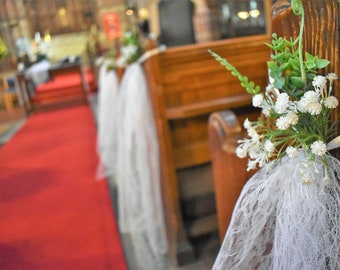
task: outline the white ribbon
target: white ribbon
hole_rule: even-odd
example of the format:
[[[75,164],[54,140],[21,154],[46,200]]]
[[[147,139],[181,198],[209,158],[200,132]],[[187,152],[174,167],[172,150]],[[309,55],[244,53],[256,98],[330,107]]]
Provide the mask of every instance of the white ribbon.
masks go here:
[[[136,62],[140,64],[141,64],[151,57],[160,53],[166,50],[167,47],[165,45],[161,45],[158,47],[145,52]]]
[[[327,148],[328,150],[332,150],[340,147],[340,136],[339,136],[335,138],[327,144]]]

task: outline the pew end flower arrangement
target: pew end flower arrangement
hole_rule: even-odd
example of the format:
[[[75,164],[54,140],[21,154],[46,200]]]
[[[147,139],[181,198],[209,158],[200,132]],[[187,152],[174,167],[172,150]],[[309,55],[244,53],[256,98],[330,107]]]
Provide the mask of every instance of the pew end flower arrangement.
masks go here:
[[[296,39],[279,37],[274,32],[271,44],[267,44],[272,52],[268,66],[270,82],[267,88],[263,91],[235,68],[229,61],[210,51],[211,55],[225,67],[231,74],[239,79],[242,87],[253,96],[252,105],[261,109],[264,116],[251,123],[247,118],[243,124],[249,137],[239,140],[236,155],[241,158],[248,158],[248,170],[260,167],[259,171],[247,182],[234,209],[233,216],[213,269],[281,269],[340,269],[340,162],[330,154],[330,150],[340,147],[340,136],[336,137],[339,119],[331,120],[332,111],[338,109],[339,101],[334,95],[334,83],[338,79],[336,74],[330,73],[324,76],[319,73],[331,62],[303,51],[304,10],[301,0],[291,0],[292,12],[300,18],[300,32]]]
[[[253,95],[253,106],[261,109],[265,118],[259,118],[257,122],[251,122],[246,119],[243,125],[251,139],[242,139],[236,151],[237,156],[241,158],[249,156],[248,170],[255,169],[257,165],[261,168],[274,158],[280,161],[285,154],[292,158],[297,156],[299,150],[311,151],[310,159],[314,160],[316,156],[321,156],[324,161],[329,149],[333,148],[333,144],[326,145],[334,137],[339,120],[330,123],[331,111],[337,108],[339,103],[334,94],[334,81],[338,79],[336,74],[330,72],[327,76],[317,75],[318,71],[324,68],[329,64],[329,60],[321,59],[306,52],[304,61],[302,49],[302,31],[296,40],[288,40],[273,34],[272,44],[266,44],[273,50],[272,60],[267,63],[271,82],[262,94],[260,87],[249,81],[247,77],[243,75],[229,62],[213,52],[210,53],[235,76],[239,78],[241,84],[249,94]]]
[[[106,65],[107,67],[107,71],[116,71],[120,74],[120,78],[127,67],[138,60],[138,58],[142,55],[143,51],[139,41],[137,33],[131,30],[126,30],[123,34],[122,38],[120,42],[120,48],[117,50],[112,48],[108,53],[105,58]],[[98,65],[102,64],[103,60],[102,58]]]
[[[124,68],[133,63],[142,55],[142,48],[139,41],[137,32],[130,30],[126,30],[123,35],[122,44],[120,50],[120,54],[116,62],[117,67],[119,67]]]

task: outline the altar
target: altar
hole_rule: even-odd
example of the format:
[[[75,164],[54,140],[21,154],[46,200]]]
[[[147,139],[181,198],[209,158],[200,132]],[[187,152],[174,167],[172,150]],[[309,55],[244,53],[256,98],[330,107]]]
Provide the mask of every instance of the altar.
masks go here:
[[[27,113],[29,113],[46,109],[50,109],[79,103],[87,103],[90,92],[96,91],[96,83],[93,71],[84,66],[80,58],[76,61],[53,64],[47,64],[42,66],[37,70],[29,70],[31,69],[16,72],[16,77],[25,108]]]

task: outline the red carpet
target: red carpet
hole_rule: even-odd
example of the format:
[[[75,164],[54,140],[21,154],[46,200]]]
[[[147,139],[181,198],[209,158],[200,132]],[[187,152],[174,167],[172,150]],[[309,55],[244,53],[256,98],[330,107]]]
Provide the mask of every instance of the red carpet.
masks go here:
[[[91,110],[88,106],[79,106],[61,110],[46,112],[30,116],[25,125],[9,142],[0,149],[0,269],[5,270],[37,270],[41,269],[48,270],[83,270],[87,269],[96,270],[106,269],[113,270],[123,270],[127,269],[106,181],[95,181],[95,175],[97,160],[95,142],[96,131]]]

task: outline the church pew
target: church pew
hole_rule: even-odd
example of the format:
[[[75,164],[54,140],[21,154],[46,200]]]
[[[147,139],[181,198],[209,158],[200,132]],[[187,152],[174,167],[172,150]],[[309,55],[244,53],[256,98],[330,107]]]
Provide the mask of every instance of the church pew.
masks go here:
[[[234,206],[246,181],[250,178],[254,171],[247,171],[247,159],[239,159],[235,154],[238,140],[246,136],[242,124],[245,118],[248,118],[251,122],[259,118],[260,112],[249,107],[247,110],[227,110],[215,112],[210,115],[208,124],[209,142],[211,153],[214,181],[216,201],[217,215],[220,242],[222,241],[230,221]]]
[[[143,64],[147,79],[154,113],[160,146],[162,194],[170,253],[171,258],[175,264],[182,265],[194,260],[194,247],[189,240],[217,230],[217,223],[214,196],[214,188],[211,167],[211,158],[208,140],[208,118],[211,113],[218,110],[249,107],[251,103],[251,96],[244,91],[237,79],[227,73],[225,69],[208,53],[209,49],[229,59],[243,74],[249,74],[249,79],[264,87],[267,83],[267,71],[266,62],[269,58],[270,50],[263,42],[269,42],[270,37],[266,35],[260,35],[170,48],[146,60]]]

